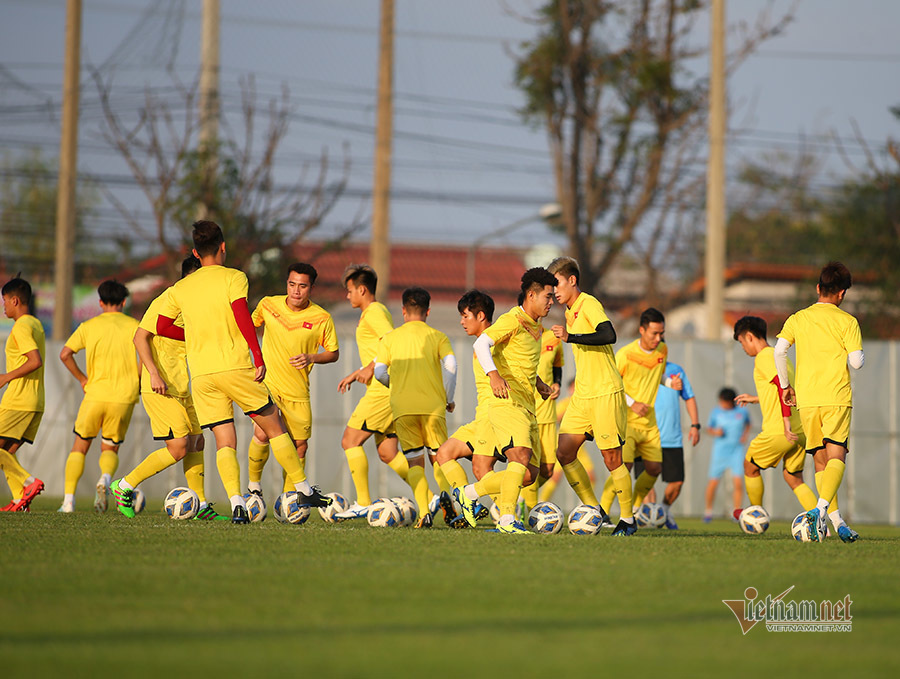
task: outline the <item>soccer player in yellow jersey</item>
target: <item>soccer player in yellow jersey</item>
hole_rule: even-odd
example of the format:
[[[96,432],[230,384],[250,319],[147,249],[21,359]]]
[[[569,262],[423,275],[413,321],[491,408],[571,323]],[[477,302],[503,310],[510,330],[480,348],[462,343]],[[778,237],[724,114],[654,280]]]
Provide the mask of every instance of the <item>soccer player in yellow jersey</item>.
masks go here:
[[[401,447],[410,465],[410,481],[419,510],[419,517],[416,527],[430,527],[433,519],[429,507],[430,493],[424,474],[424,454],[427,449],[431,455],[447,440],[446,417],[445,412],[453,412],[457,364],[449,340],[445,334],[428,326],[426,320],[430,310],[430,294],[420,286],[403,290],[402,309],[405,324],[384,336],[378,349],[373,372],[375,379],[390,389],[394,426]],[[422,471],[415,471],[416,480],[413,484],[414,469]]]
[[[418,480],[418,471],[413,472],[413,480],[409,479],[410,468],[405,455],[399,453],[390,402],[390,390],[373,378],[374,361],[381,339],[394,329],[391,315],[387,308],[376,299],[377,274],[369,265],[349,265],[344,274],[343,281],[351,307],[360,309],[361,313],[356,330],[356,338],[361,367],[341,380],[338,386],[339,393],[346,393],[355,381],[365,386],[366,390],[349,419],[341,440],[356,491],[356,499],[346,511],[334,516],[337,521],[366,517],[371,501],[368,478],[368,464],[363,445],[373,435],[379,459],[388,466],[402,479],[414,487]]]
[[[553,302],[554,277],[545,269],[538,267],[527,270],[521,280],[522,304],[509,310],[479,336],[473,346],[479,364],[489,379],[492,394],[487,398],[488,415],[496,446],[507,457],[508,465],[503,472],[486,475],[477,483],[454,489],[454,497],[463,509],[463,515],[472,527],[476,524],[477,501],[480,496],[499,494],[498,508],[500,516],[496,531],[506,534],[529,534],[522,523],[516,520],[515,510],[521,488],[537,480],[540,461],[540,446],[538,426],[535,416],[535,388],[544,398],[549,397],[550,389],[537,374],[543,330],[540,320],[548,314]]]
[[[540,502],[550,502],[553,495],[564,475],[561,467],[556,457],[556,447],[558,438],[555,433],[554,443],[549,447],[555,461],[551,477],[543,482],[540,491]],[[568,395],[555,400],[557,430],[562,420],[574,393],[575,378],[568,381]],[[583,444],[578,450],[577,458],[584,468],[593,487],[595,481],[594,463]]]
[[[746,490],[750,505],[763,505],[764,485],[760,470],[775,467],[783,460],[783,477],[806,512],[816,506],[816,496],[803,480],[806,441],[797,411],[783,402],[781,385],[778,380],[773,348],[767,342],[767,322],[760,317],[744,316],[736,322],[734,328],[734,339],[739,342],[747,355],[754,358],[754,379],[757,395],[739,394],[734,402],[743,406],[759,402],[763,416],[762,431],[750,443],[744,461],[744,477]],[[793,365],[788,361],[788,377],[792,380],[794,376]]]
[[[108,280],[101,283],[98,289],[101,314],[80,324],[66,342],[60,354],[60,360],[81,385],[84,395],[74,426],[75,440],[65,466],[65,496],[59,511],[65,513],[74,512],[76,486],[84,470],[86,455],[94,439],[99,433],[102,437],[99,464],[101,475],[96,485],[94,510],[100,514],[107,510],[107,496],[112,478],[119,464],[118,450],[125,437],[139,393],[139,366],[133,340],[139,321],[122,313],[129,290],[116,280]],[[73,356],[81,350],[85,350],[87,374],[81,372]]]
[[[814,458],[819,497],[816,507],[806,513],[814,542],[825,539],[827,513],[843,542],[854,542],[859,536],[842,521],[836,505],[831,507],[843,477],[848,446],[852,405],[852,395],[849,368],[859,369],[865,364],[860,329],[856,319],[839,308],[853,282],[849,270],[841,262],[829,262],[821,271],[817,286],[818,302],[788,317],[779,335],[773,353],[785,404],[798,407],[801,422],[806,438],[806,449]],[[796,393],[788,372],[787,349],[796,343]]]
[[[143,405],[149,417],[154,440],[163,441],[165,446],[150,454],[128,474],[112,483],[111,491],[116,498],[125,490],[131,491],[144,481],[180,460],[188,486],[197,494],[201,504],[194,520],[228,520],[229,517],[218,514],[206,500],[204,484],[204,439],[190,393],[184,338],[176,339],[156,335],[160,310],[166,301],[171,289],[167,289],[150,304],[141,321],[133,340],[142,364],[140,388]],[[182,278],[200,269],[200,260],[191,255],[182,262]],[[135,516],[133,505],[117,503],[118,511],[128,518]],[[179,316],[175,324],[183,331],[183,323]]]
[[[3,471],[12,494],[12,501],[0,509],[0,511],[27,511],[31,502],[44,488],[43,482],[28,473],[17,460],[16,453],[24,442],[33,444],[44,410],[44,374],[45,340],[43,328],[39,320],[31,314],[32,292],[30,284],[19,276],[2,285],[2,295],[5,315],[15,322],[5,345],[6,373],[0,373],[0,388],[7,387],[0,402],[0,467]]]
[[[599,507],[605,524],[609,519],[596,497],[588,474],[578,457],[578,452],[586,440],[594,440],[601,452],[613,483],[613,492],[618,496],[621,507],[620,521],[613,530],[613,536],[629,536],[637,532],[632,511],[632,487],[629,472],[623,463],[622,450],[626,434],[626,408],[621,376],[616,367],[612,346],[616,341],[616,332],[601,303],[594,297],[579,289],[580,272],[577,261],[569,257],[559,257],[547,267],[556,277],[556,301],[566,306],[566,326],[552,326],[555,335],[572,346],[576,370],[575,391],[560,423],[557,458],[570,485],[584,504]]]
[[[159,313],[157,335],[171,336],[176,316],[181,314],[184,324],[187,359],[191,374],[192,394],[200,426],[210,428],[216,438],[218,471],[231,503],[233,524],[248,524],[249,519],[240,488],[240,468],[237,461],[233,406],[238,406],[259,425],[269,439],[273,454],[285,470],[305,505],[326,506],[332,501],[313,489],[304,494],[305,480],[293,441],[287,432],[263,382],[266,369],[247,303],[248,283],[246,275],[239,271],[225,267],[226,247],[220,227],[212,221],[202,220],[193,225],[193,252],[202,262],[199,270],[175,284]],[[117,502],[131,502],[131,490],[123,489],[117,496]]]
[[[309,263],[295,263],[288,268],[287,295],[265,297],[260,301],[252,315],[255,327],[264,327],[262,354],[267,366],[265,382],[295,444],[301,468],[305,475],[305,463],[312,430],[312,418],[309,394],[309,374],[315,364],[335,363],[339,357],[338,341],[331,315],[310,299],[317,277],[317,270]],[[263,469],[268,457],[268,438],[260,426],[256,425],[249,449],[249,491],[262,496],[260,481]],[[284,477],[285,491],[293,489],[289,479]]]

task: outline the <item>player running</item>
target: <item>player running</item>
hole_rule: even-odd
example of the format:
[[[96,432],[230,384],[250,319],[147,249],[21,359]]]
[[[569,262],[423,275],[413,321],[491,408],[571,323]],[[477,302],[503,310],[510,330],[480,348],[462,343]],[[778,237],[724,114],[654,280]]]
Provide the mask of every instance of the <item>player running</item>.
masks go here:
[[[858,540],[858,534],[847,526],[840,514],[835,500],[843,477],[848,446],[852,406],[852,392],[848,365],[858,371],[865,361],[859,325],[855,317],[839,308],[852,284],[851,273],[842,263],[831,261],[822,269],[817,286],[818,299],[816,303],[789,316],[779,334],[774,350],[774,358],[785,404],[798,407],[802,427],[806,437],[806,449],[814,458],[819,496],[816,507],[806,513],[813,541],[823,541],[826,533],[826,512],[844,543]],[[797,365],[795,390],[788,371],[787,350],[792,344],[796,344]]]
[[[0,403],[0,467],[3,471],[12,494],[12,501],[0,509],[0,511],[29,511],[30,502],[44,490],[44,483],[27,472],[17,460],[16,454],[24,441],[33,445],[44,411],[44,379],[45,335],[40,321],[31,314],[33,296],[30,284],[19,276],[2,285],[2,294],[5,316],[15,321],[5,345],[6,373],[0,374],[0,388],[7,387]]]
[[[98,289],[101,314],[79,325],[66,342],[60,354],[60,360],[81,385],[84,395],[74,426],[75,440],[65,466],[65,495],[59,511],[65,513],[74,512],[76,486],[84,471],[86,454],[98,433],[102,436],[99,463],[101,475],[96,485],[94,511],[104,513],[108,506],[107,496],[112,477],[119,465],[118,450],[126,435],[135,405],[138,400],[140,373],[133,338],[139,324],[137,320],[123,313],[124,305],[129,293],[125,286],[113,279],[101,283]],[[87,376],[80,370],[73,356],[81,350],[85,351]]]
[[[295,263],[288,268],[287,295],[264,297],[251,315],[256,328],[264,327],[262,354],[267,368],[265,383],[294,441],[303,479],[306,480],[305,467],[308,444],[312,429],[312,417],[310,401],[309,375],[314,365],[333,363],[339,359],[338,341],[331,315],[310,299],[317,277],[317,271],[311,264]],[[248,450],[249,491],[262,497],[261,476],[269,455],[269,440],[259,424],[254,424],[254,432]],[[285,476],[284,491],[293,490],[292,482]]]

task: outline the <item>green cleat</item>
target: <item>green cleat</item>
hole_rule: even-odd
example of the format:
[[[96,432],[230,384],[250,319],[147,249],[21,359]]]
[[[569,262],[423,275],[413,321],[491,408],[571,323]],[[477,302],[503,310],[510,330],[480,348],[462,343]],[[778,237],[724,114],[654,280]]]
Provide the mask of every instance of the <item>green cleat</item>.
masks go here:
[[[217,513],[213,508],[211,502],[198,512],[198,514],[191,520],[212,521],[227,521],[232,520],[228,517]]]
[[[129,489],[120,488],[120,483],[121,479],[114,481],[110,486],[110,491],[115,499],[118,511],[127,518],[134,518],[135,514],[133,506],[133,491]]]

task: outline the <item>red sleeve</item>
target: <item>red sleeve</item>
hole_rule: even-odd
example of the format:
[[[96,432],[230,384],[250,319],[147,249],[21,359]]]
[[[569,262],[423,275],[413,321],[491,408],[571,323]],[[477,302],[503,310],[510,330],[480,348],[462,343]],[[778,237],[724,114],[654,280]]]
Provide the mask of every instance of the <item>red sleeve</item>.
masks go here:
[[[249,346],[254,362],[257,367],[264,365],[263,359],[255,329],[249,310],[248,303],[246,298],[241,298],[232,302],[231,306],[235,320],[240,331]]]
[[[783,390],[780,384],[780,381],[777,375],[770,382],[775,385],[778,391],[779,400],[783,417],[790,417],[792,413],[791,411],[791,407],[786,405],[783,398]]]
[[[185,336],[184,329],[175,325],[174,323],[174,319],[163,315],[159,315],[157,320],[156,333],[157,335],[180,341],[185,341]]]

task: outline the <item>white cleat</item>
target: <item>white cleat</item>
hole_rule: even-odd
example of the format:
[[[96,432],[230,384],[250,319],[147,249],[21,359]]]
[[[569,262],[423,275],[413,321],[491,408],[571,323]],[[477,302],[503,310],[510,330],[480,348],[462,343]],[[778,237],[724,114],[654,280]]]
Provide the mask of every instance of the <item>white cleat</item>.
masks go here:
[[[439,494],[434,494],[428,505],[429,512],[432,518],[436,515],[440,507],[440,498]]]
[[[367,505],[363,506],[356,502],[354,502],[348,509],[333,516],[334,522],[339,522],[367,517],[369,512],[369,506]]]
[[[108,506],[108,485],[102,480],[97,483],[94,505],[94,511],[97,513],[106,513]]]
[[[64,501],[60,507],[57,511],[59,513],[74,513],[75,509],[74,502],[68,502]]]

